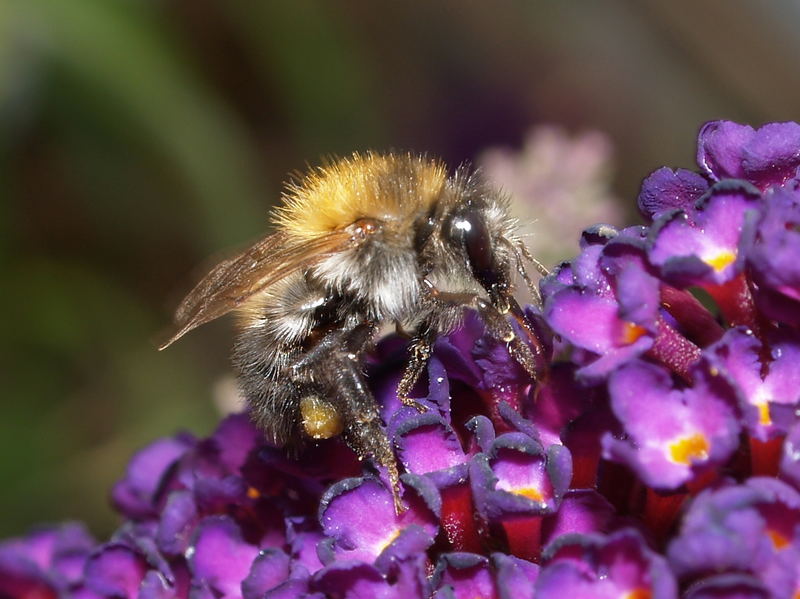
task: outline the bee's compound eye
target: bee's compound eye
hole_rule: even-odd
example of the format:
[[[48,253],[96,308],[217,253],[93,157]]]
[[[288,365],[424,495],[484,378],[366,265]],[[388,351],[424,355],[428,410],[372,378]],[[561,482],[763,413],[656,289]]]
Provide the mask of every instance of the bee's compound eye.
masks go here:
[[[302,399],[300,403],[300,410],[302,418],[302,423],[306,433],[313,439],[326,439],[340,434],[343,429],[343,423],[341,414],[334,405],[315,396],[309,396]]]
[[[454,228],[462,237],[468,258],[474,274],[479,277],[492,269],[493,263],[491,240],[489,232],[482,214],[475,210],[471,210],[465,214],[456,218],[453,223]]]

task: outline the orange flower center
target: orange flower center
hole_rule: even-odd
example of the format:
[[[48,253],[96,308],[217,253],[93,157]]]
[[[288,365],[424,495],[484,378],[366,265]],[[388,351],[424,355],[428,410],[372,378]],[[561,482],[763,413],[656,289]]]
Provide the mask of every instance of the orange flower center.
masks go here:
[[[647,333],[647,330],[642,326],[629,322],[625,322],[623,326],[622,335],[622,341],[626,344],[631,344]]]
[[[789,540],[782,534],[770,529],[767,530],[767,535],[770,539],[777,550],[780,550],[784,548],[789,545]]]

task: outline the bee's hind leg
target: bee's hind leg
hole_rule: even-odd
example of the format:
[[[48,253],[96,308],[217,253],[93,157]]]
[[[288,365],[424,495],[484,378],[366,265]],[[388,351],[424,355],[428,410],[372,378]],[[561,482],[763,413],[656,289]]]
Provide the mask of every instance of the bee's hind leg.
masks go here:
[[[367,387],[359,363],[348,356],[340,358],[332,367],[336,369],[336,383],[335,392],[344,412],[345,428],[343,435],[346,442],[360,458],[370,457],[380,465],[386,467],[394,503],[396,514],[406,510],[400,499],[400,483],[397,463],[388,437],[382,426],[377,404]]]
[[[405,509],[400,499],[400,484],[398,467],[390,442],[383,428],[377,403],[367,386],[362,370],[361,355],[374,334],[375,328],[371,323],[363,323],[351,329],[341,329],[330,332],[320,341],[297,359],[290,367],[297,384],[315,388],[335,410],[341,416],[344,440],[360,459],[371,458],[378,464],[386,467],[396,512],[400,513]]]

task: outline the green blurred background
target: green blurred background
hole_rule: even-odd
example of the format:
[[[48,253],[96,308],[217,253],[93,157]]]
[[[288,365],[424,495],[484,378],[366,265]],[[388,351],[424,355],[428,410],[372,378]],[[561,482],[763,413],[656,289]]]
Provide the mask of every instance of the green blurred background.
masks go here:
[[[692,166],[695,131],[705,119],[726,118],[751,122],[800,119],[799,7],[792,1],[711,0],[699,3],[646,0],[493,1],[195,0],[4,0],[0,5],[0,369],[3,408],[0,424],[0,536],[22,533],[33,522],[83,518],[102,537],[117,522],[107,503],[108,490],[137,446],[182,427],[205,435],[219,416],[213,399],[229,395],[227,355],[233,334],[227,320],[208,325],[163,354],[155,351],[151,340],[170,320],[170,312],[208,257],[253,239],[265,231],[268,208],[278,197],[285,174],[327,156],[365,148],[427,151],[457,165],[493,146],[519,147],[530,127],[552,122],[573,133],[593,128],[607,134],[614,150],[613,193],[631,205],[642,177],[658,165]]]

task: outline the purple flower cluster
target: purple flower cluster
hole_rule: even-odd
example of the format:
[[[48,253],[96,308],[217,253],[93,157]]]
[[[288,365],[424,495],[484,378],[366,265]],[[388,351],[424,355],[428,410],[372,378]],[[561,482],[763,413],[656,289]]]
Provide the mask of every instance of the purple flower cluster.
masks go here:
[[[638,203],[647,225],[618,230],[602,225],[583,231],[580,254],[542,281],[543,309],[527,313],[551,359],[547,371],[534,383],[510,357],[506,347],[486,336],[479,320],[471,313],[460,330],[438,341],[426,375],[413,394],[428,408],[423,414],[401,405],[395,394],[405,355],[401,339],[384,339],[371,359],[369,377],[402,470],[404,513],[396,514],[385,474],[357,461],[338,439],[307,448],[296,462],[268,445],[244,415],[229,416],[208,439],[182,435],[157,441],[138,453],[111,495],[125,522],[108,542],[98,544],[77,525],[46,529],[0,544],[0,597],[256,599],[277,598],[596,598],[791,598],[800,596],[800,209],[800,124],[778,123],[755,129],[728,122],[711,122],[701,130],[698,147],[699,171],[659,169],[644,181]]]

